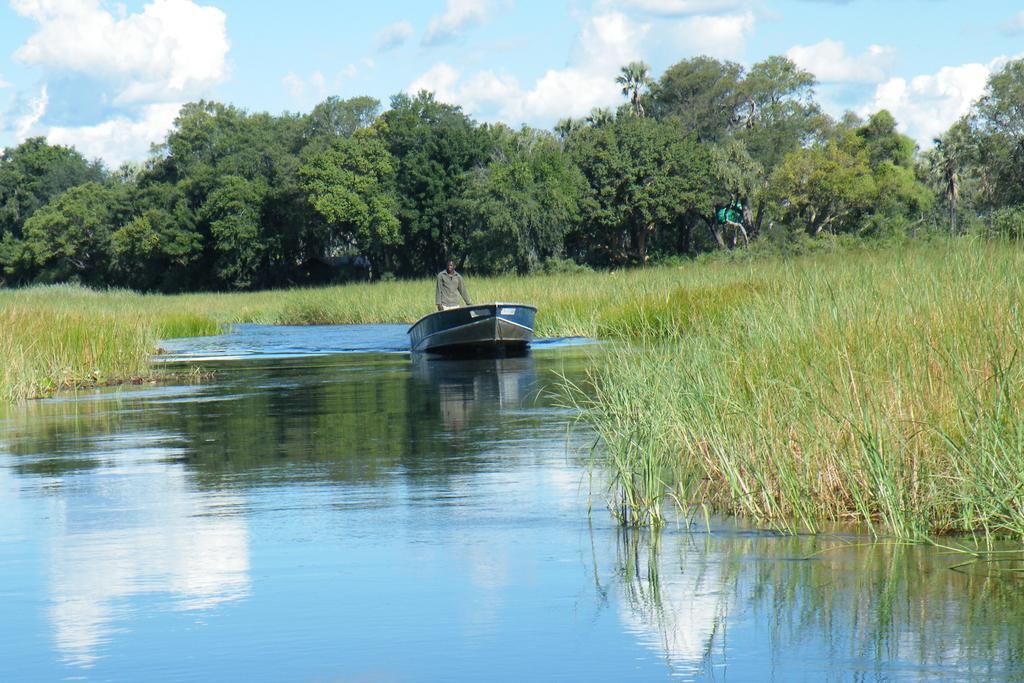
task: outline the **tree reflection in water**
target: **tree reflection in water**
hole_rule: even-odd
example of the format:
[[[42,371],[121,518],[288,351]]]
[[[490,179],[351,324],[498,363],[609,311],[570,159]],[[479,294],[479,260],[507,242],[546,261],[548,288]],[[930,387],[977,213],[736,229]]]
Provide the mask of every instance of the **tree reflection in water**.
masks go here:
[[[529,629],[503,631],[512,608],[534,599],[561,606],[594,576],[599,591],[595,609],[614,629],[567,621],[565,643],[602,633],[636,652],[657,652],[671,676],[748,680],[846,678],[1024,678],[1024,593],[1020,582],[977,565],[951,572],[961,559],[927,546],[859,545],[857,536],[782,537],[716,522],[711,534],[618,529],[596,509],[591,540],[594,550],[577,572],[557,559],[586,548],[584,466],[565,454],[565,424],[573,416],[557,412],[558,399],[543,391],[556,381],[559,368],[526,358],[455,362],[390,354],[365,354],[358,358],[302,358],[226,365],[210,385],[102,391],[20,406],[1,417],[2,489],[20,498],[4,503],[15,510],[39,510],[40,525],[17,551],[39,551],[46,615],[59,651],[74,667],[93,666],[120,640],[115,634],[144,622],[152,609],[203,614],[216,605],[261,606],[269,629],[280,606],[260,593],[251,566],[274,541],[284,564],[301,545],[279,528],[290,520],[306,536],[313,559],[330,543],[348,561],[344,524],[389,543],[395,557],[470,552],[475,572],[452,585],[483,585],[490,612],[473,599],[473,623],[513,639]],[[522,578],[506,568],[519,554],[554,573]],[[271,572],[259,580],[322,590],[307,572],[298,574],[308,585]],[[401,612],[378,618],[400,633],[405,617]],[[461,566],[437,560],[435,578]],[[538,611],[513,624],[537,628]],[[413,608],[424,608],[418,592],[405,594]],[[366,568],[371,580],[393,565]],[[312,639],[320,633],[312,626],[300,638]],[[565,658],[557,639],[545,643]],[[320,537],[306,529],[320,519]],[[507,542],[489,545],[495,533]]]
[[[58,649],[72,666],[91,666],[102,648],[158,594],[164,608],[201,611],[249,595],[248,489],[311,481],[328,485],[380,483],[399,472],[411,481],[444,478],[485,467],[484,451],[495,443],[545,424],[543,417],[519,405],[540,393],[532,357],[454,362],[422,358],[410,365],[407,356],[367,355],[355,361],[321,358],[226,366],[211,385],[98,391],[17,406],[4,415],[2,451],[10,455],[14,476],[34,482],[33,489],[44,492],[52,508],[46,533],[50,620]]]

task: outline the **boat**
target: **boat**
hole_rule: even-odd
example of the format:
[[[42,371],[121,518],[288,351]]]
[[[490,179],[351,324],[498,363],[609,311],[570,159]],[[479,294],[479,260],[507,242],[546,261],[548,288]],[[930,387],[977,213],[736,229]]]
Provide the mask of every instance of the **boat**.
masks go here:
[[[511,355],[524,352],[533,338],[536,308],[525,304],[496,302],[458,307],[428,314],[411,326],[408,331],[412,351],[452,355],[494,354]]]

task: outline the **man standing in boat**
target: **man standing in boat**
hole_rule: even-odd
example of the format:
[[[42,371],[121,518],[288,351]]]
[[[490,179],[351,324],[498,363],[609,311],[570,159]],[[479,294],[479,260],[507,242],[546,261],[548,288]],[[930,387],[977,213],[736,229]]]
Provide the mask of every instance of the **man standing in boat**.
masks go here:
[[[468,305],[473,305],[467,292],[461,275],[455,269],[455,263],[448,259],[446,269],[438,273],[436,286],[435,301],[438,311],[460,307],[459,296]]]

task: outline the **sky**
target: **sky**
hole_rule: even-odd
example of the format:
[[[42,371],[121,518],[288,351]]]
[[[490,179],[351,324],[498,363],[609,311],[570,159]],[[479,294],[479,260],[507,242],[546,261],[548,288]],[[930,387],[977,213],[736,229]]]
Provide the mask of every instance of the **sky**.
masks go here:
[[[703,54],[749,66],[769,56],[784,54],[817,77],[816,98],[835,117],[850,109],[863,116],[884,108],[894,114],[902,130],[926,147],[982,95],[988,76],[1009,60],[1024,56],[1024,4],[1019,0],[505,0],[430,0],[339,2],[324,0],[143,0],[0,0],[0,59],[0,149],[41,134],[56,144],[73,145],[89,158],[102,158],[111,168],[147,157],[152,143],[162,141],[182,104],[205,97],[253,111],[306,112],[328,96],[371,95],[386,105],[394,93],[432,90],[441,99],[459,105],[476,120],[549,128],[565,116],[583,116],[596,106],[616,106],[624,100],[614,80],[621,66],[637,59],[648,63],[655,78],[677,61]]]

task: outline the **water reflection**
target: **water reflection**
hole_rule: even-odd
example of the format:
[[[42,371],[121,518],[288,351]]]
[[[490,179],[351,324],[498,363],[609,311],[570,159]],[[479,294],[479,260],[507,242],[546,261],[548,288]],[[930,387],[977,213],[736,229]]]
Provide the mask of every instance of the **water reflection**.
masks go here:
[[[587,469],[574,449],[592,443],[586,433],[568,444],[566,425],[573,418],[549,392],[560,374],[579,382],[586,354],[454,362],[387,354],[230,362],[206,385],[98,391],[20,406],[0,418],[0,590],[10,637],[0,638],[0,680],[48,680],[76,676],[128,680],[196,678],[263,680],[468,680],[853,679],[1024,678],[1024,594],[1019,583],[973,567],[968,573],[949,570],[959,559],[922,546],[858,545],[855,538],[783,538],[716,521],[709,535],[671,527],[661,533],[617,529],[595,499],[594,516],[587,518]]]
[[[451,359],[423,354],[412,355],[413,377],[419,390],[436,397],[444,427],[458,435],[474,424],[474,418],[486,420],[489,416],[496,419],[503,409],[520,406],[532,391],[536,392],[538,384],[533,356],[507,358]]]
[[[684,555],[681,562],[674,563],[661,553],[661,532],[628,528],[620,531],[617,546],[617,561],[619,584],[624,598],[620,603],[620,615],[627,629],[636,635],[640,641],[660,654],[674,675],[686,674],[692,676],[706,669],[720,631],[731,611],[733,594],[723,582],[720,554],[710,548]]]
[[[58,652],[70,666],[90,667],[149,610],[206,612],[252,595],[249,520],[254,502],[248,492],[256,490],[256,505],[290,520],[301,507],[323,505],[325,498],[289,495],[265,497],[261,492],[299,484],[360,487],[326,499],[338,510],[386,506],[390,481],[421,482],[436,500],[465,498],[465,476],[494,467],[496,444],[530,442],[552,426],[543,411],[542,386],[532,357],[454,362],[382,355],[291,359],[224,366],[209,385],[97,391],[27,404],[8,411],[0,424],[0,451],[10,457],[2,463],[12,495],[44,501],[48,616]],[[476,628],[493,627],[504,598],[507,567],[494,550],[481,548],[471,553],[472,581],[486,596],[470,613]],[[551,477],[567,468],[546,468]]]
[[[444,476],[471,471],[482,464],[479,456],[495,441],[549,426],[543,408],[551,403],[542,394],[542,385],[553,386],[552,376],[540,383],[532,357],[452,361],[392,355],[363,354],[357,358],[340,356],[277,360],[273,364],[241,363],[219,369],[216,381],[203,387],[161,387],[135,392],[103,391],[74,400],[38,402],[19,409],[8,418],[2,446],[16,457],[14,469],[24,475],[57,475],[105,467],[97,442],[148,433],[179,449],[168,457],[185,464],[200,486],[266,484],[272,481],[306,479],[345,482],[379,481],[395,475]]]
[[[218,508],[240,505],[238,496],[224,496],[214,500],[197,497],[181,467],[156,464],[151,467],[111,472],[97,482],[66,482],[53,501],[54,518],[49,533],[50,614],[58,648],[68,662],[80,666],[93,664],[99,647],[139,614],[137,600],[147,595],[164,594],[163,604],[169,609],[199,611],[246,596],[250,588],[248,534],[244,519],[223,515]]]
[[[1024,596],[1021,581],[982,571],[983,565],[968,573],[950,570],[964,557],[941,554],[932,547],[866,543],[822,537],[789,538],[734,530],[710,535],[623,530],[617,538],[617,580],[623,624],[663,658],[671,674],[687,678],[790,679],[821,678],[1010,680],[1024,677]]]
[[[136,620],[149,600],[156,599],[165,609],[200,612],[247,595],[250,591],[248,532],[244,518],[230,512],[245,503],[241,496],[229,493],[209,497],[198,494],[191,474],[178,462],[184,452],[175,437],[156,429],[139,429],[138,410],[127,409],[115,398],[108,402],[62,401],[27,404],[8,416],[4,430],[4,450],[17,454],[13,477],[3,480],[6,510],[27,510],[32,497],[42,501],[39,517],[45,524],[45,533],[22,519],[22,533],[45,541],[45,578],[48,592],[47,611],[58,653],[65,662],[83,668],[94,664],[102,647]]]

